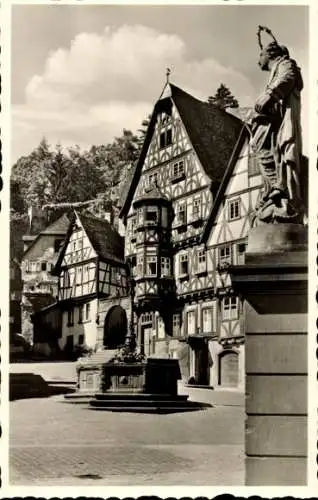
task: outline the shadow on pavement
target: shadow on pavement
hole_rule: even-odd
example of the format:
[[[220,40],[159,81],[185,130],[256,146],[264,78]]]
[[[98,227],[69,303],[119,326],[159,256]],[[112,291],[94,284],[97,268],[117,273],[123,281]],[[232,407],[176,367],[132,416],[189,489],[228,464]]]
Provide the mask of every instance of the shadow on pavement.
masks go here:
[[[37,398],[43,398],[50,397],[55,395],[64,394],[75,392],[75,389],[68,386],[48,384],[41,375],[30,373],[15,373],[10,374],[9,383],[9,400],[12,401],[20,399]]]

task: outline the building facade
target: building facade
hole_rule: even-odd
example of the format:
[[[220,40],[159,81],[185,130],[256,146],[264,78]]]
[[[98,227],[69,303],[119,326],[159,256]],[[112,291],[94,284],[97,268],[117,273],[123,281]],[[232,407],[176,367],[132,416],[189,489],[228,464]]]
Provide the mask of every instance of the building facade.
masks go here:
[[[127,269],[124,259],[124,240],[108,221],[81,213],[75,212],[68,229],[64,244],[60,252],[53,274],[58,277],[58,305],[61,312],[61,334],[59,340],[59,348],[70,353],[78,346],[85,346],[90,349],[95,350],[105,347],[112,348],[124,342],[127,332],[128,319],[127,310],[130,305],[130,300],[128,296]]]
[[[21,271],[19,263],[15,258],[11,258],[10,261],[10,313],[9,320],[10,324],[9,328],[10,340],[16,335],[21,333],[21,310],[22,282]]]
[[[146,355],[175,357],[179,359],[183,377],[198,385],[211,385],[215,387],[243,387],[244,355],[244,330],[241,301],[233,292],[227,270],[231,264],[243,263],[247,236],[261,184],[257,166],[249,151],[247,134],[242,122],[228,113],[198,100],[171,84],[167,85],[153,112],[143,148],[121,214],[126,224],[125,255],[133,271],[135,283],[135,309],[139,344]]]
[[[69,224],[69,220],[66,214],[65,214],[34,236],[27,235],[23,238],[25,247],[21,263],[22,289],[21,314],[22,318],[22,335],[33,343],[34,331],[32,319],[33,314],[56,302],[58,286],[57,278],[51,275],[51,271],[55,264]]]

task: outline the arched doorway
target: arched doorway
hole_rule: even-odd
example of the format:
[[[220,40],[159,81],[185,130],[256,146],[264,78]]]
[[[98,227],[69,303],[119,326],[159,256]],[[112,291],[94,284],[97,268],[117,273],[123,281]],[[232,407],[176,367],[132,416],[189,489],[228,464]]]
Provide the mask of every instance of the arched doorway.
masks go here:
[[[104,347],[110,349],[115,349],[124,344],[127,333],[127,318],[125,310],[121,306],[117,305],[111,308],[108,312],[105,318],[104,326],[104,330],[103,343]]]
[[[235,351],[230,350],[220,353],[219,358],[219,372],[218,383],[223,387],[233,387],[233,388],[238,386],[238,381],[239,373],[238,366],[239,354]]]

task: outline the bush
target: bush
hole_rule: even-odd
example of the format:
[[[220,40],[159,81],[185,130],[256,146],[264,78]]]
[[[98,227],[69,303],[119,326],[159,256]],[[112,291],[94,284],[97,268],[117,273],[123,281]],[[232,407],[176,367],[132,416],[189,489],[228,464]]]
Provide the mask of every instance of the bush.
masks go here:
[[[93,349],[89,347],[85,344],[76,344],[73,349],[72,356],[73,354],[74,359],[77,359],[81,357],[85,357],[89,356],[93,353]]]

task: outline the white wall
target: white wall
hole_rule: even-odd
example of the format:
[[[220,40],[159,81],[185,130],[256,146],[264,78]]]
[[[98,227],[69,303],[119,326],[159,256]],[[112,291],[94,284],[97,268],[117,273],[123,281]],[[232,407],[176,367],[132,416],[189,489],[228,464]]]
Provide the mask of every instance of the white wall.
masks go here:
[[[67,335],[73,335],[74,345],[78,344],[79,338],[80,335],[84,335],[84,343],[89,347],[94,348],[96,343],[97,337],[97,326],[96,322],[97,308],[97,299],[94,299],[89,302],[90,306],[90,319],[85,321],[85,312],[84,315],[83,322],[81,323],[78,322],[79,316],[79,306],[74,306],[74,320],[73,325],[68,325],[68,311],[64,311],[62,315],[62,336],[59,341],[59,345],[62,350],[66,343]],[[85,311],[85,305],[83,310]]]

